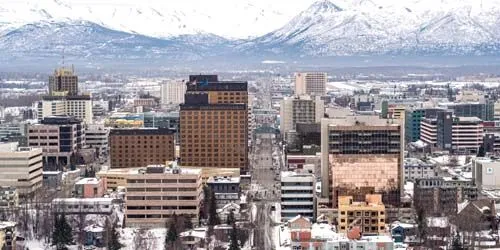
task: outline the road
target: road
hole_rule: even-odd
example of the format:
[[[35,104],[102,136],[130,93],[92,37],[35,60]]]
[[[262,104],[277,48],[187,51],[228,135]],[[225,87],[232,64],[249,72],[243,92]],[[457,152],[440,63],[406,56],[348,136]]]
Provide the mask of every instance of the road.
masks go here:
[[[256,140],[260,143],[254,143],[251,159],[252,172],[252,182],[253,190],[251,191],[254,203],[257,209],[257,215],[254,223],[255,227],[254,236],[254,245],[255,249],[269,250],[273,249],[273,242],[271,239],[273,224],[271,217],[271,207],[274,203],[279,202],[280,196],[279,184],[280,180],[279,176],[280,170],[280,165],[279,154],[273,152],[277,148],[275,140],[273,138],[273,134],[256,134]]]

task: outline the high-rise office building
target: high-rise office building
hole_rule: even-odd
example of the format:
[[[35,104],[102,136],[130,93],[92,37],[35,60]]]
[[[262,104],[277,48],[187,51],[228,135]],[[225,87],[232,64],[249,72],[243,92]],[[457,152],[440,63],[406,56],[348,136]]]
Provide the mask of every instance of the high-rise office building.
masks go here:
[[[92,123],[93,117],[93,112],[92,101],[91,96],[87,95],[77,95],[72,96],[43,96],[41,101],[37,102],[38,119],[40,120],[48,116],[57,116],[66,115],[75,117],[81,120],[85,123]]]
[[[178,80],[173,80],[171,81],[167,81],[162,83],[161,86],[161,104],[166,105],[175,104],[173,105],[178,105],[184,103],[184,97],[186,90],[186,84],[184,81]]]
[[[327,74],[322,72],[304,72],[302,73],[296,73],[295,78],[295,95],[305,95],[322,96],[326,94]]]
[[[366,194],[380,193],[385,205],[399,205],[403,182],[403,174],[402,167],[404,163],[403,153],[404,139],[404,125],[402,120],[389,120],[380,118],[376,116],[346,116],[346,117],[322,120],[321,142],[322,154],[321,160],[322,170],[322,197],[331,197],[332,206],[338,206],[338,196],[351,196],[357,201],[363,201]]]
[[[292,97],[288,97],[284,98],[281,102],[280,109],[280,130],[283,135],[292,130],[296,130],[296,123],[305,123],[310,124],[315,123],[319,123],[324,116],[324,103],[319,96],[312,97],[305,95],[306,96]]]
[[[454,152],[469,153],[473,154],[478,152],[479,148],[483,143],[484,131],[483,121],[476,117],[459,117],[452,115],[452,111],[443,111],[437,113],[437,117],[433,118],[426,118],[421,121],[421,135],[420,139],[432,147],[444,150],[449,150]]]
[[[49,95],[54,95],[58,92],[67,92],[67,95],[78,95],[78,76],[74,74],[74,69],[72,68],[70,69],[63,67],[55,70],[53,75],[49,76]]]
[[[175,131],[163,128],[126,128],[122,129],[111,129],[109,138],[111,168],[119,168],[142,167],[153,164],[162,164],[166,162],[175,160],[175,150],[174,135]]]
[[[38,124],[33,124],[29,125],[27,134],[28,140],[28,145],[31,147],[39,147],[43,149],[44,164],[50,167],[57,166],[66,166],[70,164],[72,157],[75,157],[75,153],[85,145],[85,131],[82,121],[76,118],[69,116],[49,116],[51,117],[46,117]]]
[[[248,152],[248,99],[247,82],[219,81],[217,75],[195,75],[190,77],[185,98],[185,103],[180,105],[180,129],[181,161],[184,166],[225,168],[238,168],[246,173],[248,166],[247,162]]]

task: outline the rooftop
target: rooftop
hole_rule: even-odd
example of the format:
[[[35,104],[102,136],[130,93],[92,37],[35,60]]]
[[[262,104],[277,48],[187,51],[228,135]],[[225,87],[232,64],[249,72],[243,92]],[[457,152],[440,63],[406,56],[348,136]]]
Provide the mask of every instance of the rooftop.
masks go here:
[[[16,222],[8,221],[0,221],[0,230],[1,230],[5,229],[14,227],[18,224]]]
[[[41,149],[40,148],[24,147],[19,147],[19,143],[17,142],[7,142],[5,143],[0,143],[0,153],[18,153],[29,152],[37,150],[41,151]]]
[[[121,128],[117,129],[115,128],[110,130],[110,136],[117,135],[170,135],[175,133],[175,130],[171,130],[167,128]]]
[[[84,178],[80,180],[75,183],[77,185],[91,184],[95,185],[99,184],[100,180],[101,179],[95,178]]]
[[[116,199],[112,198],[56,198],[52,200],[53,203],[70,204],[89,203],[111,203]]]
[[[284,177],[307,177],[314,178],[314,176],[313,174],[305,173],[299,173],[292,171],[282,171],[281,174],[282,179]]]
[[[321,121],[326,123],[330,126],[386,126],[400,126],[399,120],[395,119],[383,119],[378,116],[368,115],[365,116],[361,115],[347,116],[335,118],[326,118]]]
[[[210,177],[207,181],[207,183],[240,183],[240,177],[222,176],[212,176],[214,177]]]
[[[180,107],[181,111],[184,110],[246,110],[247,108],[247,104],[181,104]]]

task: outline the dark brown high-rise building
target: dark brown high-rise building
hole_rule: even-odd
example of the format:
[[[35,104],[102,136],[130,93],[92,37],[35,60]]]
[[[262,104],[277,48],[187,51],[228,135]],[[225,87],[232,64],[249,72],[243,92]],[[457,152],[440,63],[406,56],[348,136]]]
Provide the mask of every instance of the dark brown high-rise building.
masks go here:
[[[175,160],[175,155],[174,130],[159,128],[140,128],[136,129],[111,129],[109,137],[110,152],[111,164],[111,168],[119,168],[142,167],[155,164],[165,164],[166,161],[171,161]]]
[[[185,97],[185,103],[180,106],[181,161],[183,166],[190,166],[224,168],[239,168],[243,174],[247,172],[248,142],[248,109],[247,105],[248,99],[247,82],[219,81],[217,75],[196,75],[190,76]]]
[[[67,95],[78,95],[78,76],[74,75],[74,69],[60,68],[55,70],[53,75],[49,76],[49,95],[54,95],[54,92],[68,92]]]

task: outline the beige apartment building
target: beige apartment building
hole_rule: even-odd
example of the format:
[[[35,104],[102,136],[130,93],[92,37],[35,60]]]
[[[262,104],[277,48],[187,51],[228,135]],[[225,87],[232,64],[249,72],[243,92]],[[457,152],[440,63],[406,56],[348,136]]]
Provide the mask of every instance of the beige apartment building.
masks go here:
[[[16,188],[19,196],[23,197],[30,196],[42,186],[43,174],[42,176],[43,161],[42,150],[41,148],[19,147],[17,142],[12,143],[0,143],[0,186],[8,186]]]
[[[385,207],[382,201],[382,196],[378,194],[367,194],[364,201],[360,202],[354,201],[352,196],[343,196],[339,197],[338,212],[339,223],[338,228],[339,232],[345,233],[355,226],[359,227],[362,232],[368,234],[381,234],[386,231],[385,224]]]
[[[168,165],[151,165],[144,168],[134,169],[129,171],[126,177],[126,195],[125,199],[126,211],[125,213],[127,226],[160,227],[164,227],[166,221],[171,217],[173,213],[184,216],[191,219],[194,224],[198,223],[199,219],[200,203],[202,199],[202,189],[201,170],[197,169],[184,169],[173,162]]]
[[[321,72],[301,72],[295,74],[295,95],[303,95],[322,96],[326,94],[327,73]]]

